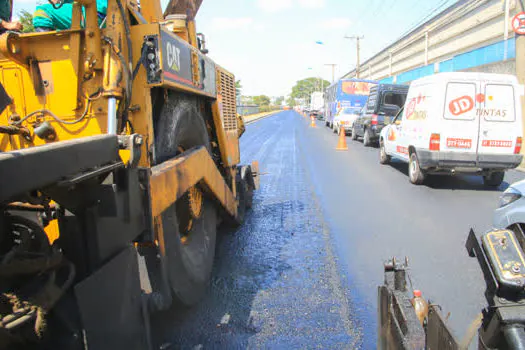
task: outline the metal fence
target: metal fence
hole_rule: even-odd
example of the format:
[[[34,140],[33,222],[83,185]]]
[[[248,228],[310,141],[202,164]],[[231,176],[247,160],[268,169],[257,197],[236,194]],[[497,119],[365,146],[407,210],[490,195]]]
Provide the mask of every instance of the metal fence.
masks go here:
[[[237,113],[238,113],[243,116],[259,113],[260,111],[260,107],[257,105],[237,105]]]

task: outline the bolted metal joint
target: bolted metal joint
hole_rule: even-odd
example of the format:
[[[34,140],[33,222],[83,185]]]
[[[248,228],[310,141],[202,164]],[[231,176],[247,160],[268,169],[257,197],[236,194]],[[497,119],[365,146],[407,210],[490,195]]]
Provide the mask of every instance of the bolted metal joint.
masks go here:
[[[143,136],[139,134],[134,134],[130,135],[118,135],[119,145],[120,149],[130,150],[130,156],[128,166],[133,168],[137,166],[141,156],[141,147],[143,143]]]

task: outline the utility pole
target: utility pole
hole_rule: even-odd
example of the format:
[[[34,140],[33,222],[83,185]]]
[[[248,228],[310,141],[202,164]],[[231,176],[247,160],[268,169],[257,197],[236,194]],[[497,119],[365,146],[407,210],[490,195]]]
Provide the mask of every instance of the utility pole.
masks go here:
[[[363,39],[364,37],[365,36],[360,36],[354,35],[356,36],[346,36],[343,38],[350,39],[355,39],[356,41],[357,52],[356,71],[356,78],[359,78],[360,60],[360,39]]]
[[[333,63],[331,64],[323,64],[326,66],[331,66],[332,68],[332,78],[331,82],[333,83],[335,78],[335,66],[337,66],[337,64],[333,64]]]

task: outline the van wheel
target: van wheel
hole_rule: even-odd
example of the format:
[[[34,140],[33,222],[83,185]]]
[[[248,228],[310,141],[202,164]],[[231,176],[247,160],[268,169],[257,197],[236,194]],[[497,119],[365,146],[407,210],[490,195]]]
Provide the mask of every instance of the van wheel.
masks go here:
[[[329,127],[329,122],[327,121],[325,121],[325,126],[328,127]]]
[[[499,187],[503,181],[504,177],[504,172],[502,171],[498,171],[494,172],[489,175],[483,175],[484,185],[492,187]]]
[[[355,141],[356,139],[357,141],[357,134],[356,129],[354,126],[352,129],[352,134],[351,139]]]
[[[363,138],[363,144],[366,148],[367,147],[371,146],[371,143],[369,131],[370,130],[366,129],[365,130]]]
[[[412,184],[414,184],[419,185],[423,183],[425,179],[425,175],[424,171],[420,168],[419,163],[417,156],[415,152],[412,152],[410,156],[409,163],[409,179]]]
[[[386,152],[384,145],[384,141],[382,139],[380,142],[380,164],[388,164],[391,160],[391,156],[389,156]]]
[[[338,133],[338,128],[336,127],[333,128],[333,133],[339,134]]]

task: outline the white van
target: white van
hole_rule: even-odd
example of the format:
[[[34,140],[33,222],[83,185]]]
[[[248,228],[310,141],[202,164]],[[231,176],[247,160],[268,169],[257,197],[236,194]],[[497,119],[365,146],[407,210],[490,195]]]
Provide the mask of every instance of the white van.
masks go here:
[[[385,165],[393,156],[409,163],[409,180],[415,184],[422,184],[426,174],[476,173],[483,176],[484,183],[489,186],[499,186],[503,180],[505,170],[517,167],[521,163],[522,127],[520,97],[523,93],[523,86],[518,84],[516,77],[511,75],[468,72],[438,73],[411,82],[405,105],[393,121],[382,130],[380,136],[380,162]]]

